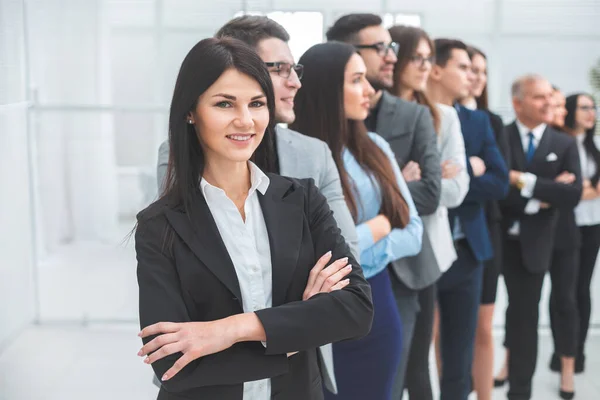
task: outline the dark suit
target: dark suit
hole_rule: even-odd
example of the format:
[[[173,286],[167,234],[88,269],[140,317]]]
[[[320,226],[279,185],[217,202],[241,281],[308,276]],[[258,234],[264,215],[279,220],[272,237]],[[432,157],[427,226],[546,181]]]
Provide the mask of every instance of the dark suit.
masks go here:
[[[272,377],[272,399],[322,399],[322,389],[316,348],[326,343],[361,337],[368,333],[373,315],[370,288],[343,238],[324,197],[319,193],[312,180],[296,180],[269,174],[270,184],[265,196],[258,194],[268,232],[271,254],[273,282],[272,307],[255,312],[266,331],[266,349],[260,342],[241,342],[224,351],[195,360],[174,377],[162,384],[158,399],[207,399],[242,400],[243,382]],[[179,206],[172,206],[163,198],[138,215],[138,228],[136,234],[136,249],[138,261],[140,324],[144,327],[162,321],[180,322],[217,320],[243,312],[240,290],[234,267],[203,196],[198,189],[189,215]],[[308,275],[318,258],[331,249],[334,260],[348,256],[353,269],[349,276],[350,284],[342,290],[318,295],[302,302],[302,295],[307,283]],[[153,363],[156,375],[160,377],[181,355],[177,354]],[[285,354],[294,351],[300,352],[288,359]]]
[[[503,272],[510,302],[506,314],[506,345],[510,349],[509,366],[509,399],[529,399],[531,395],[531,381],[536,365],[538,338],[537,334],[538,318],[538,308],[544,276],[551,264],[560,209],[573,209],[579,201],[582,189],[579,159],[575,140],[548,127],[543,134],[530,163],[527,165],[521,135],[515,122],[505,128],[510,146],[509,164],[511,169],[535,174],[537,178],[532,197],[550,205],[548,209],[541,209],[535,214],[525,214],[525,208],[530,199],[523,197],[520,190],[511,186],[508,197],[500,203],[505,221],[503,228],[505,235]],[[570,185],[555,182],[555,178],[566,170],[576,175],[577,181]],[[519,221],[520,231],[519,237],[507,234],[515,221]],[[549,157],[554,152],[555,160]]]
[[[384,91],[379,106],[375,129],[378,134],[387,140],[395,155],[400,168],[404,167],[410,160],[420,164],[421,180],[407,183],[419,215],[429,215],[437,210],[441,192],[441,164],[436,135],[430,111],[425,106],[403,100]],[[428,235],[424,232],[421,251],[417,256],[403,258],[390,263],[392,275],[392,286],[404,329],[403,335],[402,354],[408,355],[415,325],[419,318],[433,319],[433,313],[426,315],[419,315],[420,306],[417,291],[427,288],[437,281],[441,274]],[[394,382],[393,397],[400,398],[404,385],[404,378],[408,357],[403,356]]]
[[[506,164],[496,144],[488,116],[483,111],[474,111],[459,105],[458,110],[465,145],[470,184],[469,190],[462,205],[449,211],[449,221],[454,233],[458,221],[464,238],[456,241],[457,259],[437,283],[439,301],[442,363],[441,400],[466,400],[471,390],[471,368],[473,357],[473,349],[481,291],[481,284],[483,269],[483,261],[490,259],[494,255],[488,232],[484,209],[486,202],[503,198],[508,190],[508,172]],[[486,166],[486,174],[475,178],[469,160],[472,155],[482,159]]]
[[[496,299],[498,278],[502,263],[502,243],[503,239],[502,226],[502,215],[500,210],[500,206],[497,200],[490,200],[485,205],[485,211],[488,228],[493,250],[493,257],[485,262],[482,283],[482,291],[481,304],[494,304]],[[482,110],[488,115],[497,145],[505,161],[509,153],[509,146],[508,141],[504,132],[504,126],[501,117],[488,110]]]

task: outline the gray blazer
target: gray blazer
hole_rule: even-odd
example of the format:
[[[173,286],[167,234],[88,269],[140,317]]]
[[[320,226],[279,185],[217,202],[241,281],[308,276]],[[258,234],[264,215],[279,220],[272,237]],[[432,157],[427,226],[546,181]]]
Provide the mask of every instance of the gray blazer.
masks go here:
[[[421,169],[421,180],[408,183],[410,192],[420,216],[430,215],[436,211],[439,205],[441,192],[441,161],[437,143],[437,137],[430,112],[427,108],[414,102],[405,101],[384,91],[382,97],[377,119],[377,133],[387,140],[395,154],[398,163],[401,168],[410,161],[418,162]],[[428,235],[424,231],[422,245],[422,250],[418,255],[397,260],[391,263],[392,269],[397,277],[408,289],[419,290],[431,285],[440,277],[441,273]]]
[[[359,261],[360,255],[358,248],[358,240],[353,219],[346,205],[341,185],[339,174],[328,145],[322,141],[277,125],[276,130],[276,145],[279,158],[280,170],[281,175],[297,178],[313,178],[317,187],[326,198],[338,225],[355,258]],[[320,348],[324,367],[323,376],[325,386],[334,393],[338,393],[335,380],[331,345],[327,345]],[[160,145],[157,170],[157,183],[160,191],[166,175],[169,155],[169,145],[167,140]]]

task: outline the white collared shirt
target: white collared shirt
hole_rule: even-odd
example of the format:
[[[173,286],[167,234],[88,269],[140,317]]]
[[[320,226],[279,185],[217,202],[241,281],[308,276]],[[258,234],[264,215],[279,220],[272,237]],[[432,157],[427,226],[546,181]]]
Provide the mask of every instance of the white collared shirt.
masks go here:
[[[530,199],[526,205],[524,212],[530,215],[538,213],[540,209],[541,203],[538,199],[532,198],[535,185],[537,180],[537,176],[528,172],[523,172],[522,174],[524,185],[520,192],[523,197]],[[524,153],[526,155],[528,151],[530,139],[529,133],[533,133],[533,144],[536,152],[548,124],[541,124],[532,129],[528,128],[517,119],[516,121],[516,125],[519,132]],[[514,235],[519,235],[520,231],[519,221],[516,221],[509,230],[509,234]]]
[[[600,197],[595,199],[585,200],[581,200],[580,202],[574,210],[576,222],[578,226],[590,226],[600,224]],[[581,164],[582,177],[589,180],[596,174],[597,166],[593,159],[589,156],[584,146],[585,134],[581,134],[576,136],[577,145]]]
[[[245,222],[236,206],[223,190],[210,184],[203,177],[200,183],[201,189],[235,269],[241,292],[241,298],[244,312],[253,312],[272,306],[272,268],[270,247],[267,228],[259,201],[257,191],[264,195],[269,187],[270,180],[254,163],[248,162],[251,175],[251,186],[244,205],[244,209],[246,218]],[[243,400],[268,400],[271,396],[271,379],[265,379],[256,381],[244,383]]]

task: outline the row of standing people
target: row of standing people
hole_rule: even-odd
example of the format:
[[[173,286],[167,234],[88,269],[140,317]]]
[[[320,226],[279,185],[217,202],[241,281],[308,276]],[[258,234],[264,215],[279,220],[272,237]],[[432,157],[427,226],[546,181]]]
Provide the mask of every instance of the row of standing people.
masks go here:
[[[488,236],[488,221],[501,222],[501,208],[494,201],[504,199],[509,183],[507,150],[502,148],[497,119],[469,108],[485,84],[473,79],[472,66],[485,70],[485,58],[481,52],[474,53],[459,41],[440,39],[432,42],[422,30],[400,26],[385,30],[378,15],[342,16],[327,33],[330,42],[312,47],[296,65],[287,46],[289,37],[282,27],[263,17],[243,17],[229,22],[216,36],[238,38],[253,47],[268,68],[274,89],[273,120],[290,126],[291,130],[277,126],[272,137],[275,162],[255,162],[261,169],[299,178],[312,177],[327,201],[346,241],[351,245],[362,269],[351,268],[353,279],[347,279],[341,267],[316,265],[317,276],[329,278],[330,285],[308,279],[304,293],[358,291],[362,272],[369,283],[374,314],[369,334],[359,340],[339,341],[356,335],[356,330],[329,336],[333,348],[317,334],[309,344],[322,346],[317,353],[325,387],[325,398],[356,399],[400,399],[405,385],[412,398],[425,399],[432,397],[427,364],[436,301],[439,309],[441,349],[441,390],[443,399],[466,399],[470,390],[475,334],[491,336],[491,312],[497,279],[500,234]],[[253,298],[253,280],[243,272],[250,255],[236,251],[234,241],[227,240],[228,226],[240,222],[219,216],[216,177],[201,173],[203,195],[233,263],[241,292],[234,299],[241,300],[243,311],[257,313],[267,337],[260,339],[268,351],[272,332],[296,337],[283,322],[277,327],[278,311],[258,313],[262,308],[276,308],[274,285],[272,302]],[[292,394],[282,388],[274,373],[262,371],[257,358],[255,381],[244,374],[229,383],[241,386],[244,400],[279,388],[282,398],[321,398],[312,390]],[[177,156],[191,143],[182,141],[174,152],[173,124],[169,142],[160,147],[158,183],[167,195],[177,192]],[[166,310],[156,293],[148,293],[140,303],[142,328],[163,321],[195,321],[193,316],[157,314],[154,309]],[[169,372],[160,392],[164,398],[179,390],[196,397],[208,392],[200,382],[170,383]],[[314,382],[314,358],[297,355],[295,351],[310,353],[308,344],[288,340],[288,359],[308,364]],[[475,386],[482,400],[492,383],[491,365],[485,370],[474,368]],[[187,123],[205,151],[211,147],[202,135],[201,116],[192,114]],[[245,246],[259,253],[254,262],[266,264],[259,237],[250,237],[256,241]],[[139,235],[138,260],[144,253],[144,235]],[[490,364],[489,354],[482,347],[481,363]],[[141,260],[137,271],[147,278],[147,268]],[[155,349],[147,339],[142,356]],[[159,365],[160,377],[174,362]],[[243,210],[237,207],[243,218],[239,229],[246,229]],[[482,267],[486,260],[497,261],[493,266]],[[184,203],[182,197],[162,196]],[[181,94],[176,88],[173,105]],[[185,290],[196,291],[187,281]],[[256,304],[247,308],[250,296]],[[197,320],[211,320],[203,314]],[[519,81],[523,88],[531,82]],[[313,318],[326,316],[326,310]],[[278,216],[287,223],[286,214]]]

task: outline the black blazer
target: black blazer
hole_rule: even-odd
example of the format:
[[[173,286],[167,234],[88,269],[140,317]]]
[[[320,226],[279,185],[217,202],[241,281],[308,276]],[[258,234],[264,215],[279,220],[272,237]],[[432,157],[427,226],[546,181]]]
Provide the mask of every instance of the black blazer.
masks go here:
[[[340,232],[325,199],[315,186],[313,180],[298,180],[269,174],[270,184],[265,196],[258,194],[268,232],[272,260],[273,290],[273,307],[255,312],[264,326],[267,338],[267,348],[258,342],[241,342],[224,351],[196,360],[163,384],[157,399],[242,400],[244,382],[272,377],[272,400],[310,400],[323,398],[316,348],[320,345],[364,336],[369,332],[373,315],[370,287]],[[234,267],[204,198],[199,189],[189,216],[181,207],[169,205],[163,198],[139,214],[136,241],[138,268],[140,323],[142,328],[160,321],[182,322],[193,321],[213,321],[243,312],[240,290]],[[354,269],[349,276],[350,284],[342,290],[326,294],[319,294],[306,301],[301,301],[309,273],[319,257],[331,249],[334,260],[347,256]],[[175,354],[152,364],[157,377],[161,377],[182,354]],[[294,351],[300,352],[289,358],[285,354]]]
[[[512,123],[506,127],[506,133],[510,146],[510,154],[509,163],[512,170],[528,172],[538,176],[532,197],[551,205],[549,209],[541,209],[536,215],[526,215],[524,211],[529,199],[522,197],[518,189],[511,186],[507,197],[501,204],[504,221],[503,231],[506,235],[514,221],[520,221],[520,240],[524,265],[527,270],[533,273],[542,273],[549,269],[554,246],[555,236],[560,209],[573,209],[578,203],[581,197],[582,187],[580,164],[576,143],[574,139],[549,127],[545,131],[530,164],[527,166],[521,138],[516,123]],[[555,178],[566,170],[576,175],[577,180],[573,184],[567,185],[555,182]],[[556,161],[551,161],[546,158],[553,152],[556,156]]]

